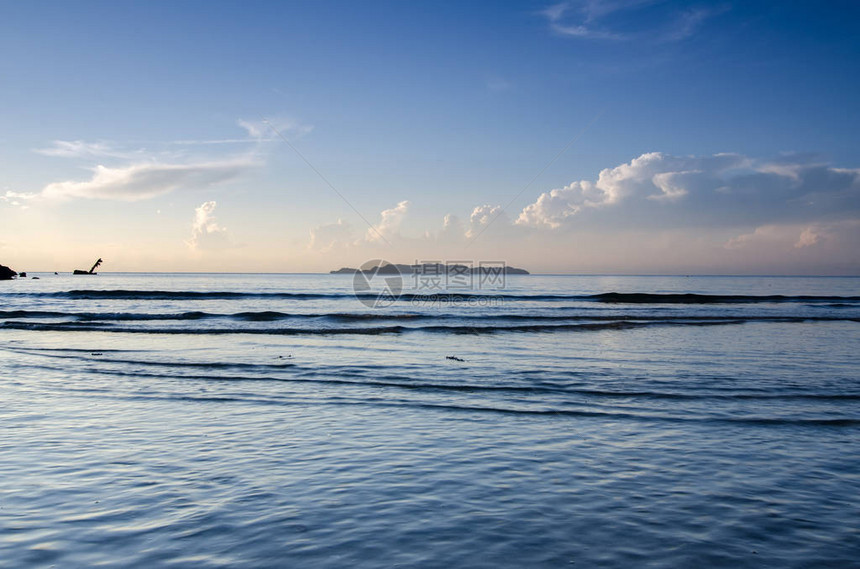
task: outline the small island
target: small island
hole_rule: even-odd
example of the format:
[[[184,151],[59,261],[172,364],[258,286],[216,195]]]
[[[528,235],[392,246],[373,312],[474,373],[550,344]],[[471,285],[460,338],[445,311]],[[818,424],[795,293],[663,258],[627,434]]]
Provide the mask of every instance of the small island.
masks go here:
[[[330,271],[330,274],[354,274],[358,272],[374,272],[378,274],[411,274],[432,275],[455,274],[499,274],[503,273],[507,275],[526,275],[530,274],[528,270],[505,265],[471,266],[460,264],[427,263],[421,264],[400,264],[384,263],[375,268],[361,269],[346,267]]]

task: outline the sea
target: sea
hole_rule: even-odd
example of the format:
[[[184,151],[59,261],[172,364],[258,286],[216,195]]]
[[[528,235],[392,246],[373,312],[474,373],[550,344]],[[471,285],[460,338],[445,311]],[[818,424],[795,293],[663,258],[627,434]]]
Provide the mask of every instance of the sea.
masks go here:
[[[0,567],[498,568],[503,567],[860,567],[860,277],[564,276],[486,274],[457,275],[231,274],[34,274],[0,284]]]

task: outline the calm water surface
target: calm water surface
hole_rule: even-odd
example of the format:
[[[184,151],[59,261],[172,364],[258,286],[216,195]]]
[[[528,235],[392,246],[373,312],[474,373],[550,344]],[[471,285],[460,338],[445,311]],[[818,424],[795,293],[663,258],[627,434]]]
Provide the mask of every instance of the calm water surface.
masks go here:
[[[860,552],[860,278],[612,277],[508,277],[502,288],[434,292],[405,276],[402,297],[388,307],[368,307],[353,296],[353,277],[341,275],[102,275],[91,277],[54,276],[0,283],[0,567],[687,567],[859,567]]]

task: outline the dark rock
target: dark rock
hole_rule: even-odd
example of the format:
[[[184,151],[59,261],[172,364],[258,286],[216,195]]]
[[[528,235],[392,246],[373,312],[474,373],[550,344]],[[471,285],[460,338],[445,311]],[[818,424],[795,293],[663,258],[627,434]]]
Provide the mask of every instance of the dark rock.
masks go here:
[[[10,268],[6,266],[0,265],[0,280],[10,280],[18,275],[18,273]]]

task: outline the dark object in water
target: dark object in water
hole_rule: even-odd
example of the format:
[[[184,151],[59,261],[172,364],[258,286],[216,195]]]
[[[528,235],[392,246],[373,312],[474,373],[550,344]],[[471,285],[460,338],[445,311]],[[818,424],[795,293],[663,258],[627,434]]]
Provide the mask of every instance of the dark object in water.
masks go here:
[[[92,267],[89,271],[86,271],[77,269],[73,271],[73,275],[93,275],[97,274],[94,270],[99,267],[103,262],[101,258],[99,258]]]
[[[40,277],[35,276],[31,278],[34,280],[40,280]]]
[[[446,356],[446,360],[447,359],[459,362],[465,362],[465,360],[456,356]]]
[[[22,272],[17,275],[20,277],[25,278],[27,277],[27,273],[26,272]]]
[[[0,280],[10,280],[19,274],[17,272],[6,266],[0,265]]]

